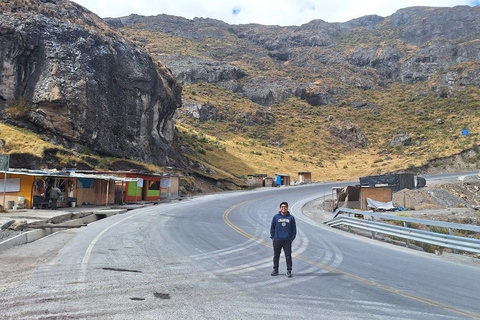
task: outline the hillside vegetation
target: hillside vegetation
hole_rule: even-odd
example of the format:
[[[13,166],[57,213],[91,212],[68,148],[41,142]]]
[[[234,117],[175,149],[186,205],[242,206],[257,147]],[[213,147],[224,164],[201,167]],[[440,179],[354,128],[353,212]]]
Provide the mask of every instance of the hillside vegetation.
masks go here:
[[[185,115],[179,117],[179,126],[184,142],[194,148],[198,157],[210,166],[237,176],[254,173],[286,173],[295,177],[299,171],[311,171],[315,181],[355,179],[360,176],[396,171],[412,171],[416,167],[421,167],[438,158],[444,158],[478,146],[478,125],[480,118],[480,109],[475,98],[480,92],[476,87],[466,92],[441,100],[426,96],[420,97],[416,94],[418,87],[404,85],[394,85],[389,92],[365,91],[370,100],[387,107],[377,107],[357,110],[348,106],[330,106],[314,107],[298,99],[294,98],[270,107],[275,113],[275,124],[270,126],[239,126],[227,121],[215,121],[199,122]],[[336,121],[348,121],[353,122],[363,129],[370,143],[364,148],[352,148],[331,136],[328,127]],[[197,84],[184,88],[184,96],[201,103],[206,99],[220,110],[226,105],[235,106],[234,102],[222,99],[221,95],[214,95],[208,84]],[[392,136],[407,132],[413,139],[412,145],[391,147]],[[471,162],[477,169],[479,158],[471,158]],[[198,98],[187,95],[190,90],[197,92]],[[470,129],[468,135],[463,137],[461,131],[466,128]],[[442,119],[441,124],[437,123],[436,119]],[[243,108],[250,103],[244,102]],[[240,104],[243,98],[237,98]]]

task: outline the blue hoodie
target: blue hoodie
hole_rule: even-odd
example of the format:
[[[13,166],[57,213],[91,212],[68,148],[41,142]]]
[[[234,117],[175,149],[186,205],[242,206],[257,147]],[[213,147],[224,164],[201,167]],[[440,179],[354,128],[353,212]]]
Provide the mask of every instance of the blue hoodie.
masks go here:
[[[294,240],[296,236],[296,224],[295,219],[289,212],[284,216],[279,212],[273,217],[270,230],[271,239],[276,240]]]

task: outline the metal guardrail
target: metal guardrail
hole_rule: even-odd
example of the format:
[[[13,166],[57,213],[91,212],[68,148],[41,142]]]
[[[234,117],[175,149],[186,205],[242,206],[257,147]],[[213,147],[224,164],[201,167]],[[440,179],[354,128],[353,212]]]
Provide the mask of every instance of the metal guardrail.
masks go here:
[[[375,238],[375,233],[379,233],[393,236],[405,239],[408,247],[409,240],[418,241],[453,249],[455,253],[458,250],[476,253],[480,253],[480,239],[452,235],[454,230],[462,230],[476,232],[480,232],[480,226],[453,223],[438,221],[397,216],[389,214],[362,211],[346,208],[340,208],[335,211],[334,217],[330,220],[323,222],[326,224],[333,227],[341,225],[365,230],[372,232],[372,238]],[[408,227],[406,223],[413,223],[423,225],[435,226],[449,229],[449,234],[421,230]],[[403,222],[403,226],[387,224],[375,220],[375,219],[399,221]],[[363,218],[358,218],[354,216],[363,216]],[[347,216],[341,215],[346,214]]]

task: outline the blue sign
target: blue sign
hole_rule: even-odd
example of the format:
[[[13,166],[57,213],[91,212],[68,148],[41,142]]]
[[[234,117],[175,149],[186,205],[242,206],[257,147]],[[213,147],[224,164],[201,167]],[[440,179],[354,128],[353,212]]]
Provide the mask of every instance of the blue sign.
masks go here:
[[[462,135],[464,136],[468,135],[469,131],[468,129],[462,129]]]

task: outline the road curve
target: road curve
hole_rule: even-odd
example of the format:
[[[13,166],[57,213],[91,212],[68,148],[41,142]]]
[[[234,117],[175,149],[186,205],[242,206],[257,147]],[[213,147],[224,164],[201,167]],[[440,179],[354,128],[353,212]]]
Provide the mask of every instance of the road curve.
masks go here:
[[[209,195],[135,210],[99,221],[85,228],[61,232],[36,242],[8,250],[0,256],[1,275],[0,316],[4,319],[37,319],[42,318],[62,319],[291,319],[480,319],[480,267],[445,261],[436,256],[344,233],[311,220],[302,214],[302,206],[309,200],[330,194],[333,184],[318,184],[295,187],[286,187]],[[280,276],[271,277],[273,251],[269,237],[269,224],[281,201],[287,201],[297,221],[298,235],[294,242],[293,279],[285,276],[285,259],[281,258]]]

